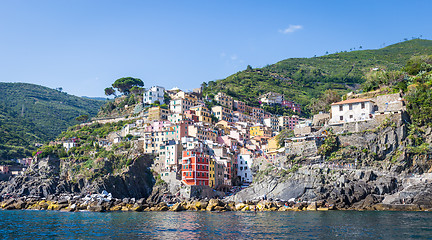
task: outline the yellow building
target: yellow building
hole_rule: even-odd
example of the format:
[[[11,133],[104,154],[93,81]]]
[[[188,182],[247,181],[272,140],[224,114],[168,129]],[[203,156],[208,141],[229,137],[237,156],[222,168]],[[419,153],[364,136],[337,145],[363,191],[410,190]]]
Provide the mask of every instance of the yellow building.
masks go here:
[[[162,108],[159,106],[155,107],[152,107],[148,109],[148,121],[159,120],[168,120],[169,110]]]
[[[279,148],[278,145],[277,136],[273,136],[275,137],[270,138],[268,141],[267,151],[266,151],[268,155],[276,155],[277,153],[277,149]]]
[[[223,185],[224,185],[224,178],[225,168],[223,163],[217,161],[217,159],[211,159],[209,162],[209,186],[215,189],[220,186]]]
[[[211,114],[211,112],[206,106],[202,105],[198,105],[200,106],[191,107],[190,110],[194,110],[196,114],[198,117],[199,122],[210,123],[212,123]]]
[[[218,118],[219,121],[224,120],[228,122],[233,122],[233,110],[230,109],[222,106],[215,106],[211,108],[214,115]]]
[[[209,186],[213,188],[216,187],[215,178],[215,160],[211,159],[210,158],[209,165]]]
[[[269,139],[272,135],[272,131],[269,128],[264,126],[260,124],[250,127],[250,137],[252,138],[256,136],[269,137]]]
[[[232,110],[233,108],[234,102],[233,98],[229,96],[222,92],[220,92],[215,96],[215,100],[223,106],[227,107]]]

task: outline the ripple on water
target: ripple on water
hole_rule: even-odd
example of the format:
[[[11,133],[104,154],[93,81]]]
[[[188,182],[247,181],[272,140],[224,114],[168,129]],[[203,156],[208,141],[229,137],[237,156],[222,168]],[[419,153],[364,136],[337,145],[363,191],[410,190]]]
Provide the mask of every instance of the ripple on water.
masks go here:
[[[41,239],[53,239],[93,239],[97,238],[134,239],[138,238],[145,239],[275,239],[297,239],[301,238],[316,239],[346,238],[361,239],[393,239],[432,238],[432,212],[368,212],[346,211],[312,212],[227,212],[223,213],[201,212],[124,212],[102,213],[83,212],[73,213],[50,211],[0,211],[0,237],[7,239]]]

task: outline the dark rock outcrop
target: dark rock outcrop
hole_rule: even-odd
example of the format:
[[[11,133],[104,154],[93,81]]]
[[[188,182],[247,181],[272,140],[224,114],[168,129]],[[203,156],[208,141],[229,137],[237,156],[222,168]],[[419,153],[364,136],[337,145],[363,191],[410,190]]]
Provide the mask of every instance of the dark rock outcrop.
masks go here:
[[[102,176],[92,179],[87,179],[83,177],[79,179],[70,180],[67,175],[69,163],[52,156],[46,158],[40,159],[29,167],[24,175],[15,176],[10,181],[0,182],[0,195],[4,197],[43,197],[48,199],[52,199],[59,195],[71,193],[81,195],[85,195],[89,193],[99,193],[105,190],[111,193],[113,197],[120,198],[128,197],[131,198],[146,198],[151,194],[154,183],[153,176],[149,169],[151,163],[150,157],[146,155],[135,158],[131,165],[124,168],[119,173]]]

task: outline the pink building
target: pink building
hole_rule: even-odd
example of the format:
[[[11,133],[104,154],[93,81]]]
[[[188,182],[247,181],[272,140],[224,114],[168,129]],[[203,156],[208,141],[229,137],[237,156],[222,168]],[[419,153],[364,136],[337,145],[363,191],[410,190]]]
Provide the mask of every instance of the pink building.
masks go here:
[[[0,166],[0,173],[4,174],[8,174],[9,172],[9,167],[7,166]]]
[[[284,107],[292,109],[293,111],[297,113],[301,113],[301,109],[300,105],[292,101],[284,100],[281,105]]]
[[[145,130],[145,132],[149,132],[162,131],[163,128],[166,127],[171,126],[172,124],[171,122],[167,121],[152,121],[151,124],[144,128]]]
[[[224,145],[224,146],[228,147],[233,150],[237,149],[238,145],[238,141],[237,140],[233,138],[228,135],[224,135],[226,136],[221,136],[217,137],[217,140],[218,144]]]

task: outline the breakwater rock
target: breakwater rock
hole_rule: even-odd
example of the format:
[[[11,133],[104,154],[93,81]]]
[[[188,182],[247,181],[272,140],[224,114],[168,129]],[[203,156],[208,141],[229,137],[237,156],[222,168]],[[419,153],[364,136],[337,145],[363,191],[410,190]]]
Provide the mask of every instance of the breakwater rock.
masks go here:
[[[72,212],[83,211],[101,212],[128,211],[142,212],[143,211],[173,211],[177,212],[184,211],[214,211],[218,212],[233,211],[251,212],[264,211],[316,211],[345,210],[340,209],[326,201],[309,202],[279,201],[262,200],[258,201],[247,201],[238,203],[231,201],[226,202],[219,199],[182,201],[174,204],[168,204],[164,202],[156,203],[147,203],[144,198],[138,200],[131,198],[118,199],[99,194],[95,194],[82,197],[69,195],[65,195],[51,199],[25,198],[11,198],[0,202],[0,208],[6,210],[48,210]],[[428,210],[432,210],[415,204],[387,204],[379,203],[372,206],[370,210],[412,211]],[[352,209],[355,210],[364,210],[362,209]]]

